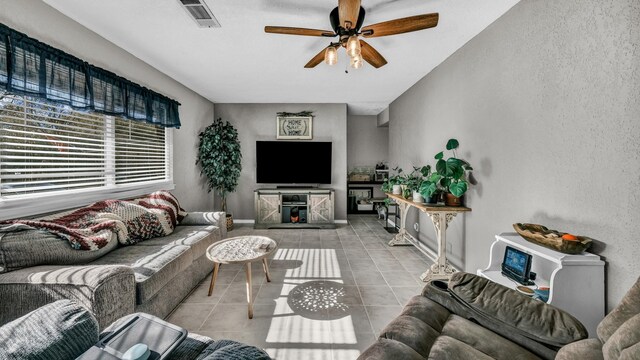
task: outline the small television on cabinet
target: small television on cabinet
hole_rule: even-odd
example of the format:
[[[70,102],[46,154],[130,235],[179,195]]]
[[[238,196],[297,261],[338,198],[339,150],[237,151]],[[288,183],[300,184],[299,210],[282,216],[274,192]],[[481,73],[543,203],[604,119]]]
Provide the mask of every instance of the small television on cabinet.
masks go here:
[[[332,142],[274,141],[256,141],[256,182],[263,184],[332,184]]]

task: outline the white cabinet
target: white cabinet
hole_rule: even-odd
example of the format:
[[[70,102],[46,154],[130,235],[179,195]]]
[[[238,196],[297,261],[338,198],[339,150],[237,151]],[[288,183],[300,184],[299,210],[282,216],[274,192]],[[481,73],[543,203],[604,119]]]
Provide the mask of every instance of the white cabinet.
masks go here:
[[[261,189],[255,190],[255,228],[334,228],[334,189],[309,189],[279,188],[277,189]]]
[[[599,256],[587,252],[577,255],[564,254],[530,242],[524,239],[516,233],[503,233],[497,236],[491,248],[488,268],[477,270],[478,274],[510,288],[515,288],[518,284],[501,274],[501,266],[506,246],[511,246],[532,255],[532,261],[531,270],[537,274],[535,282],[537,287],[550,287],[548,303],[568,312],[574,316],[583,323],[589,332],[590,337],[596,337],[596,327],[605,315],[604,268],[604,263]]]

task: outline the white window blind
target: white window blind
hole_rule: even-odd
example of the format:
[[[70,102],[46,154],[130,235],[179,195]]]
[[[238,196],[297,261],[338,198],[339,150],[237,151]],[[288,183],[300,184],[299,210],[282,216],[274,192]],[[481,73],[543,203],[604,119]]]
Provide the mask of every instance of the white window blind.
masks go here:
[[[126,184],[144,181],[164,180],[167,176],[165,134],[165,129],[160,127],[151,126],[146,123],[120,119],[116,119],[115,122],[115,184]]]
[[[51,195],[95,189],[109,189],[130,187],[170,180],[170,157],[167,152],[170,148],[164,128],[141,122],[76,111],[67,106],[47,103],[28,97],[0,94],[0,200],[7,200],[38,195]]]

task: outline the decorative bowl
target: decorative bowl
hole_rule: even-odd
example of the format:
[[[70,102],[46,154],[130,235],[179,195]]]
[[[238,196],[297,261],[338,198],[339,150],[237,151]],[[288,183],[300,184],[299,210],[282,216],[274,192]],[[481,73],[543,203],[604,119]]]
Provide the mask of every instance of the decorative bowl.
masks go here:
[[[576,236],[578,240],[566,240],[561,237],[567,233],[549,229],[544,226],[536,224],[520,223],[515,223],[513,226],[517,233],[525,239],[533,243],[567,254],[581,254],[590,247],[592,243],[592,239],[582,236]]]

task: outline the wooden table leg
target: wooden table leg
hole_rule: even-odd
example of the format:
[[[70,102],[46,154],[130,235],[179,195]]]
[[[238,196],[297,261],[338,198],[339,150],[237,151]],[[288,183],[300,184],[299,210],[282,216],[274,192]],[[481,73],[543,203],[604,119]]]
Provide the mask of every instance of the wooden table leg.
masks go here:
[[[214,263],[214,267],[212,276],[208,293],[208,296],[211,296],[212,294],[219,269],[220,265],[220,263]]]
[[[251,263],[247,261],[246,266],[246,283],[247,293],[248,311],[248,315],[249,319],[253,319],[253,307],[252,290],[251,269]]]
[[[268,259],[264,258],[262,260],[264,272],[265,272],[267,282],[271,282],[269,270],[267,260]]]

